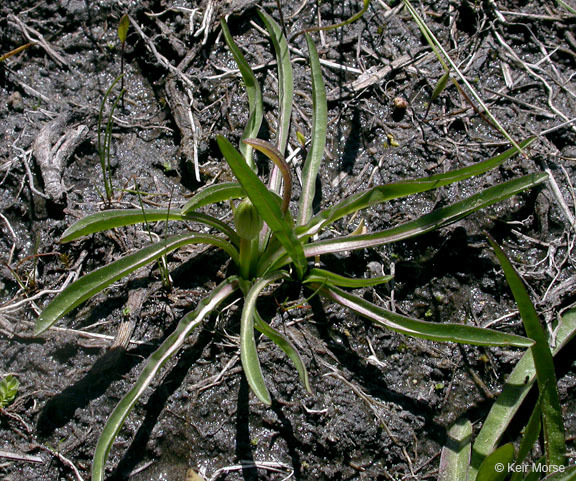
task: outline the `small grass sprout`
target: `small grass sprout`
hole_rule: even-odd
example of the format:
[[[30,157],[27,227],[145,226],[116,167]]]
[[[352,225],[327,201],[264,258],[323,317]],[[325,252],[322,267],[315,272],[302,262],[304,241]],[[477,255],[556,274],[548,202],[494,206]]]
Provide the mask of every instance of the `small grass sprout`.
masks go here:
[[[318,173],[322,163],[327,133],[327,102],[318,53],[310,36],[306,34],[312,83],[312,130],[302,171],[300,195],[296,202],[292,197],[292,175],[284,157],[287,144],[293,98],[292,68],[287,41],[279,25],[266,13],[260,11],[260,17],[271,38],[277,61],[279,89],[279,109],[274,141],[258,138],[263,117],[262,93],[255,76],[223,21],[224,38],[238,65],[248,94],[250,116],[238,149],[221,134],[215,140],[237,181],[209,185],[198,191],[180,209],[113,209],[90,215],[76,222],[63,233],[61,242],[70,242],[101,231],[135,224],[172,221],[200,223],[211,229],[210,233],[192,231],[167,237],[85,275],[67,287],[46,306],[36,322],[35,333],[40,335],[68,313],[112,284],[180,248],[194,244],[208,244],[222,249],[231,259],[228,276],[181,319],[171,333],[149,357],[138,378],[113,411],[103,429],[96,448],[92,469],[92,481],[103,481],[109,452],[129,413],[169,359],[180,350],[193,331],[202,325],[207,316],[233,296],[243,298],[240,325],[240,358],[250,389],[263,404],[269,405],[273,402],[259,361],[257,332],[268,338],[279,347],[292,362],[305,389],[312,390],[304,360],[287,336],[261,316],[264,292],[275,291],[284,283],[307,290],[305,297],[320,296],[368,319],[377,326],[418,338],[486,346],[531,347],[536,341],[527,337],[461,324],[428,322],[389,311],[352,291],[389,282],[390,276],[354,278],[322,268],[322,258],[326,255],[376,247],[408,239],[441,228],[477,211],[544,182],[548,177],[543,172],[512,179],[410,221],[382,231],[372,232],[365,226],[350,234],[316,240],[318,235],[340,219],[403,197],[433,190],[486,172],[499,166],[519,151],[516,147],[476,164],[431,176],[381,185],[353,194],[317,211],[313,207]],[[232,225],[201,211],[204,207],[222,202],[232,203],[234,221]],[[256,149],[272,162],[273,166],[267,185],[258,176],[253,156]],[[533,138],[519,144],[526,149]]]

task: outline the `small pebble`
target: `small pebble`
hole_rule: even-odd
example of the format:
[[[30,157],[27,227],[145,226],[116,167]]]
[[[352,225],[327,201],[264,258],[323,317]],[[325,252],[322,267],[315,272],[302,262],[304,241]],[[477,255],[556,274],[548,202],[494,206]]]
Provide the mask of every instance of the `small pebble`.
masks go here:
[[[9,95],[7,102],[8,108],[17,112],[22,112],[24,109],[24,105],[22,95],[17,91],[16,91]]]

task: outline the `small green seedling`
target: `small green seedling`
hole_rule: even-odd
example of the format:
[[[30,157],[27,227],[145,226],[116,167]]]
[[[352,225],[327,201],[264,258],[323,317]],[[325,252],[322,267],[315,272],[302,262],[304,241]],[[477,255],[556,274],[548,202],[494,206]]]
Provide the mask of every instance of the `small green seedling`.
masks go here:
[[[0,382],[0,408],[3,409],[13,402],[17,395],[18,390],[19,386],[19,381],[15,376],[11,375],[6,375]]]
[[[68,242],[109,229],[136,224],[173,221],[200,223],[212,229],[212,233],[192,231],[168,237],[83,276],[58,294],[44,310],[36,322],[35,333],[39,335],[77,307],[119,280],[184,246],[201,243],[218,247],[230,256],[229,275],[189,312],[149,358],[138,379],[112,412],[98,442],[92,466],[92,481],[103,481],[109,452],[129,413],[169,359],[181,349],[193,330],[199,327],[208,316],[233,295],[243,298],[240,326],[240,358],[250,389],[263,404],[273,403],[259,362],[256,331],[274,342],[292,362],[305,389],[311,391],[306,365],[297,349],[286,335],[261,316],[261,303],[272,297],[261,295],[287,284],[316,295],[366,318],[377,326],[423,339],[487,346],[531,347],[534,341],[525,337],[469,325],[422,321],[387,310],[350,291],[389,282],[390,276],[355,278],[321,268],[323,256],[376,247],[408,239],[444,227],[470,214],[540,184],[548,178],[544,173],[531,174],[503,182],[453,204],[440,208],[411,221],[382,231],[368,232],[369,225],[347,234],[329,238],[330,226],[344,217],[353,216],[368,208],[377,208],[393,200],[429,191],[482,174],[499,166],[534,140],[529,139],[494,157],[466,167],[422,178],[394,182],[355,193],[317,211],[313,206],[318,174],[323,160],[328,126],[326,93],[317,50],[310,36],[306,35],[312,82],[312,130],[302,171],[300,193],[297,200],[292,198],[292,173],[284,158],[287,146],[294,89],[288,44],[279,25],[268,15],[261,12],[260,16],[271,38],[277,58],[279,90],[279,111],[274,142],[258,138],[264,114],[261,90],[255,75],[223,22],[224,37],[240,70],[247,92],[250,115],[238,150],[223,136],[217,136],[217,144],[237,181],[210,185],[200,190],[180,209],[144,209],[110,210],[91,215],[75,223],[64,232],[61,241]],[[233,204],[233,226],[200,210],[204,207],[223,202]],[[253,150],[261,151],[274,165],[267,185],[259,178]]]

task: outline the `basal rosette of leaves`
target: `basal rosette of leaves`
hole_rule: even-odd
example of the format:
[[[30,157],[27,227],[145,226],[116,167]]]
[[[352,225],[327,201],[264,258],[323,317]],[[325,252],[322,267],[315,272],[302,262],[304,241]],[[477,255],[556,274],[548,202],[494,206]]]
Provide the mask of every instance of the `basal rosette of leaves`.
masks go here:
[[[260,12],[260,17],[270,36],[276,55],[279,81],[277,134],[273,142],[258,138],[264,110],[261,91],[257,79],[231,35],[226,24],[222,22],[223,35],[239,67],[248,96],[250,115],[238,149],[221,135],[216,140],[237,181],[211,185],[199,191],[180,209],[144,209],[108,210],[82,218],[64,232],[61,242],[69,242],[105,230],[142,223],[174,221],[200,223],[211,228],[211,233],[189,232],[171,236],[87,274],[66,288],[52,300],[37,320],[35,333],[39,335],[75,308],[120,279],[182,247],[198,243],[216,246],[227,253],[235,267],[234,272],[198,304],[196,308],[182,318],[175,329],[148,359],[137,381],[115,408],[103,430],[96,449],[92,470],[92,480],[104,479],[106,460],[112,445],[130,411],[165,363],[178,352],[192,331],[202,324],[206,317],[232,296],[242,296],[244,300],[241,317],[240,338],[241,363],[252,391],[264,404],[271,405],[271,398],[259,363],[256,331],[272,340],[293,363],[305,389],[311,391],[306,367],[298,351],[286,336],[270,325],[259,313],[259,294],[283,283],[298,283],[310,291],[365,317],[377,325],[400,333],[425,339],[488,346],[511,346],[528,349],[535,341],[521,336],[462,324],[425,322],[388,311],[353,293],[352,289],[378,285],[390,281],[390,276],[361,279],[350,278],[314,266],[313,260],[326,254],[370,248],[408,239],[444,227],[470,214],[544,182],[548,175],[535,173],[501,183],[446,207],[440,208],[411,221],[386,230],[358,235],[354,234],[316,241],[315,236],[338,220],[392,200],[436,189],[486,172],[499,166],[519,151],[514,147],[483,162],[440,174],[378,186],[343,199],[316,212],[313,208],[317,174],[322,163],[327,131],[327,102],[318,54],[310,35],[306,37],[312,81],[313,128],[302,172],[301,195],[296,203],[291,197],[292,175],[284,157],[287,146],[293,97],[293,77],[288,45],[278,24],[266,13]],[[205,206],[221,202],[235,202],[234,223],[230,225],[201,211]],[[258,176],[253,158],[256,149],[273,161],[274,166],[267,184]],[[533,138],[520,143],[521,148],[527,148]]]

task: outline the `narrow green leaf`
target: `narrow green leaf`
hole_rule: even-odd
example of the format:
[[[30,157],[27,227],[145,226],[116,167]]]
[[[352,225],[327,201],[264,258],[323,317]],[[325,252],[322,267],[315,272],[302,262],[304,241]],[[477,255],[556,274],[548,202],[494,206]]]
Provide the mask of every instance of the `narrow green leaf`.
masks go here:
[[[129,16],[125,13],[121,18],[118,27],[118,36],[122,44],[126,43],[127,35],[130,23]]]
[[[532,351],[528,350],[518,362],[508,378],[504,387],[483,423],[482,429],[478,434],[473,445],[471,464],[469,472],[469,481],[475,481],[478,469],[484,458],[494,451],[504,432],[507,428],[523,402],[535,381],[536,375]],[[576,309],[572,309],[563,315],[555,334],[555,346],[553,350],[553,355],[557,355],[560,350],[576,335]]]
[[[489,188],[452,205],[438,209],[415,220],[380,232],[353,236],[347,236],[311,243],[304,247],[306,257],[310,257],[330,253],[373,247],[403,240],[435,230],[455,222],[478,210],[506,199],[518,193],[533,187],[544,181],[549,177],[546,173],[530,174]]]
[[[517,465],[522,464],[532,450],[540,435],[541,427],[541,396],[533,410],[526,426],[525,426],[523,434],[515,461]],[[520,480],[523,477],[521,473],[514,473],[510,481]]]
[[[475,164],[443,173],[417,179],[401,181],[375,187],[367,191],[350,196],[335,205],[320,212],[314,217],[302,231],[308,234],[313,234],[330,224],[343,217],[377,204],[442,187],[486,172],[499,166],[518,152],[517,148],[512,148],[496,156]],[[536,138],[530,138],[520,143],[521,148],[527,148]]]
[[[263,102],[261,90],[258,82],[250,66],[241,51],[236,44],[224,19],[221,19],[221,25],[225,40],[232,54],[239,69],[247,92],[249,103],[249,119],[242,135],[241,139],[252,138],[258,137],[263,117]],[[240,150],[251,169],[255,171],[256,167],[253,158],[251,146],[241,143]]]
[[[293,363],[299,375],[300,380],[308,392],[312,393],[309,381],[307,370],[303,361],[298,351],[286,336],[272,327],[262,319],[257,310],[255,310],[255,328],[275,343]]]
[[[529,347],[533,344],[533,340],[516,335],[499,332],[494,330],[461,324],[428,322],[415,319],[388,311],[360,297],[335,287],[330,287],[312,284],[312,288],[318,289],[321,294],[367,318],[378,325],[409,336],[431,340],[445,342],[445,341],[486,346],[500,346]]]
[[[316,268],[312,268],[302,283],[306,284],[310,283],[325,284],[329,286],[333,286],[351,288],[359,288],[373,286],[389,282],[394,278],[391,275],[368,278],[351,278],[339,275],[327,270]]]
[[[214,217],[206,214],[198,213],[194,213],[184,214],[180,209],[111,209],[86,216],[73,224],[62,235],[60,242],[67,243],[88,235],[120,227],[144,223],[172,220],[181,221],[190,221],[202,223],[212,227],[227,235],[234,244],[238,244],[238,239],[236,233],[226,224]]]
[[[146,247],[134,253],[93,271],[74,282],[57,295],[43,311],[35,323],[35,335],[39,335],[50,327],[60,318],[113,283],[142,267],[155,261],[166,254],[186,245],[201,243],[214,245],[223,249],[233,258],[234,262],[238,263],[238,253],[232,245],[220,238],[207,234],[190,233],[173,236],[155,244]]]
[[[259,10],[258,13],[266,28],[270,36],[275,52],[277,62],[278,76],[278,82],[279,116],[277,129],[276,144],[278,150],[285,156],[286,148],[289,136],[291,114],[293,98],[293,72],[290,57],[289,47],[281,28],[275,20],[264,11]],[[277,192],[277,188],[271,188]]]
[[[448,432],[447,441],[441,452],[438,481],[462,481],[467,479],[467,472],[469,467],[471,447],[472,425],[467,419],[461,418],[455,422]]]
[[[477,481],[502,481],[509,476],[508,466],[513,464],[514,460],[514,446],[511,442],[498,448],[486,458],[480,467],[477,477]]]
[[[431,96],[431,100],[429,101],[433,102],[438,98],[445,89],[447,84],[450,77],[450,72],[446,71],[442,76],[437,83],[435,88]]]
[[[228,182],[226,183],[221,183],[213,184],[202,189],[193,195],[184,206],[182,209],[182,214],[186,215],[204,206],[220,202],[224,202],[233,199],[244,198],[246,195],[242,187],[237,182]]]
[[[489,241],[503,269],[506,279],[516,301],[527,335],[536,342],[531,348],[535,366],[538,385],[541,400],[542,424],[544,435],[545,456],[548,465],[564,465],[566,461],[566,451],[563,416],[557,386],[553,357],[548,342],[548,338],[540,323],[539,317],[522,280],[508,259],[505,253],[491,236],[488,236]]]
[[[218,136],[217,141],[221,151],[236,177],[262,218],[274,233],[294,263],[299,278],[301,279],[307,267],[307,263],[302,246],[290,224],[283,214],[274,194],[270,192],[258,177],[247,165],[238,151],[233,147],[229,141],[222,136]]]
[[[317,50],[310,36],[306,34],[306,39],[309,51],[312,82],[313,112],[313,119],[312,134],[310,146],[302,171],[302,186],[297,223],[301,225],[308,223],[313,214],[313,205],[316,189],[316,182],[319,169],[323,158],[327,131],[327,104],[325,88]]]
[[[204,319],[238,288],[238,279],[232,276],[214,289],[211,294],[202,300],[194,311],[183,317],[173,333],[169,335],[149,358],[138,379],[118,404],[107,421],[98,441],[94,456],[92,468],[92,481],[103,481],[105,473],[105,465],[112,445],[131,410],[165,363],[178,352],[192,331],[201,324]]]
[[[241,319],[240,344],[241,348],[241,360],[245,375],[250,386],[255,395],[266,405],[271,405],[271,399],[263,377],[257,351],[254,333],[254,326],[256,314],[256,302],[261,291],[270,284],[287,275],[284,271],[277,271],[257,280],[246,295],[243,309]]]

